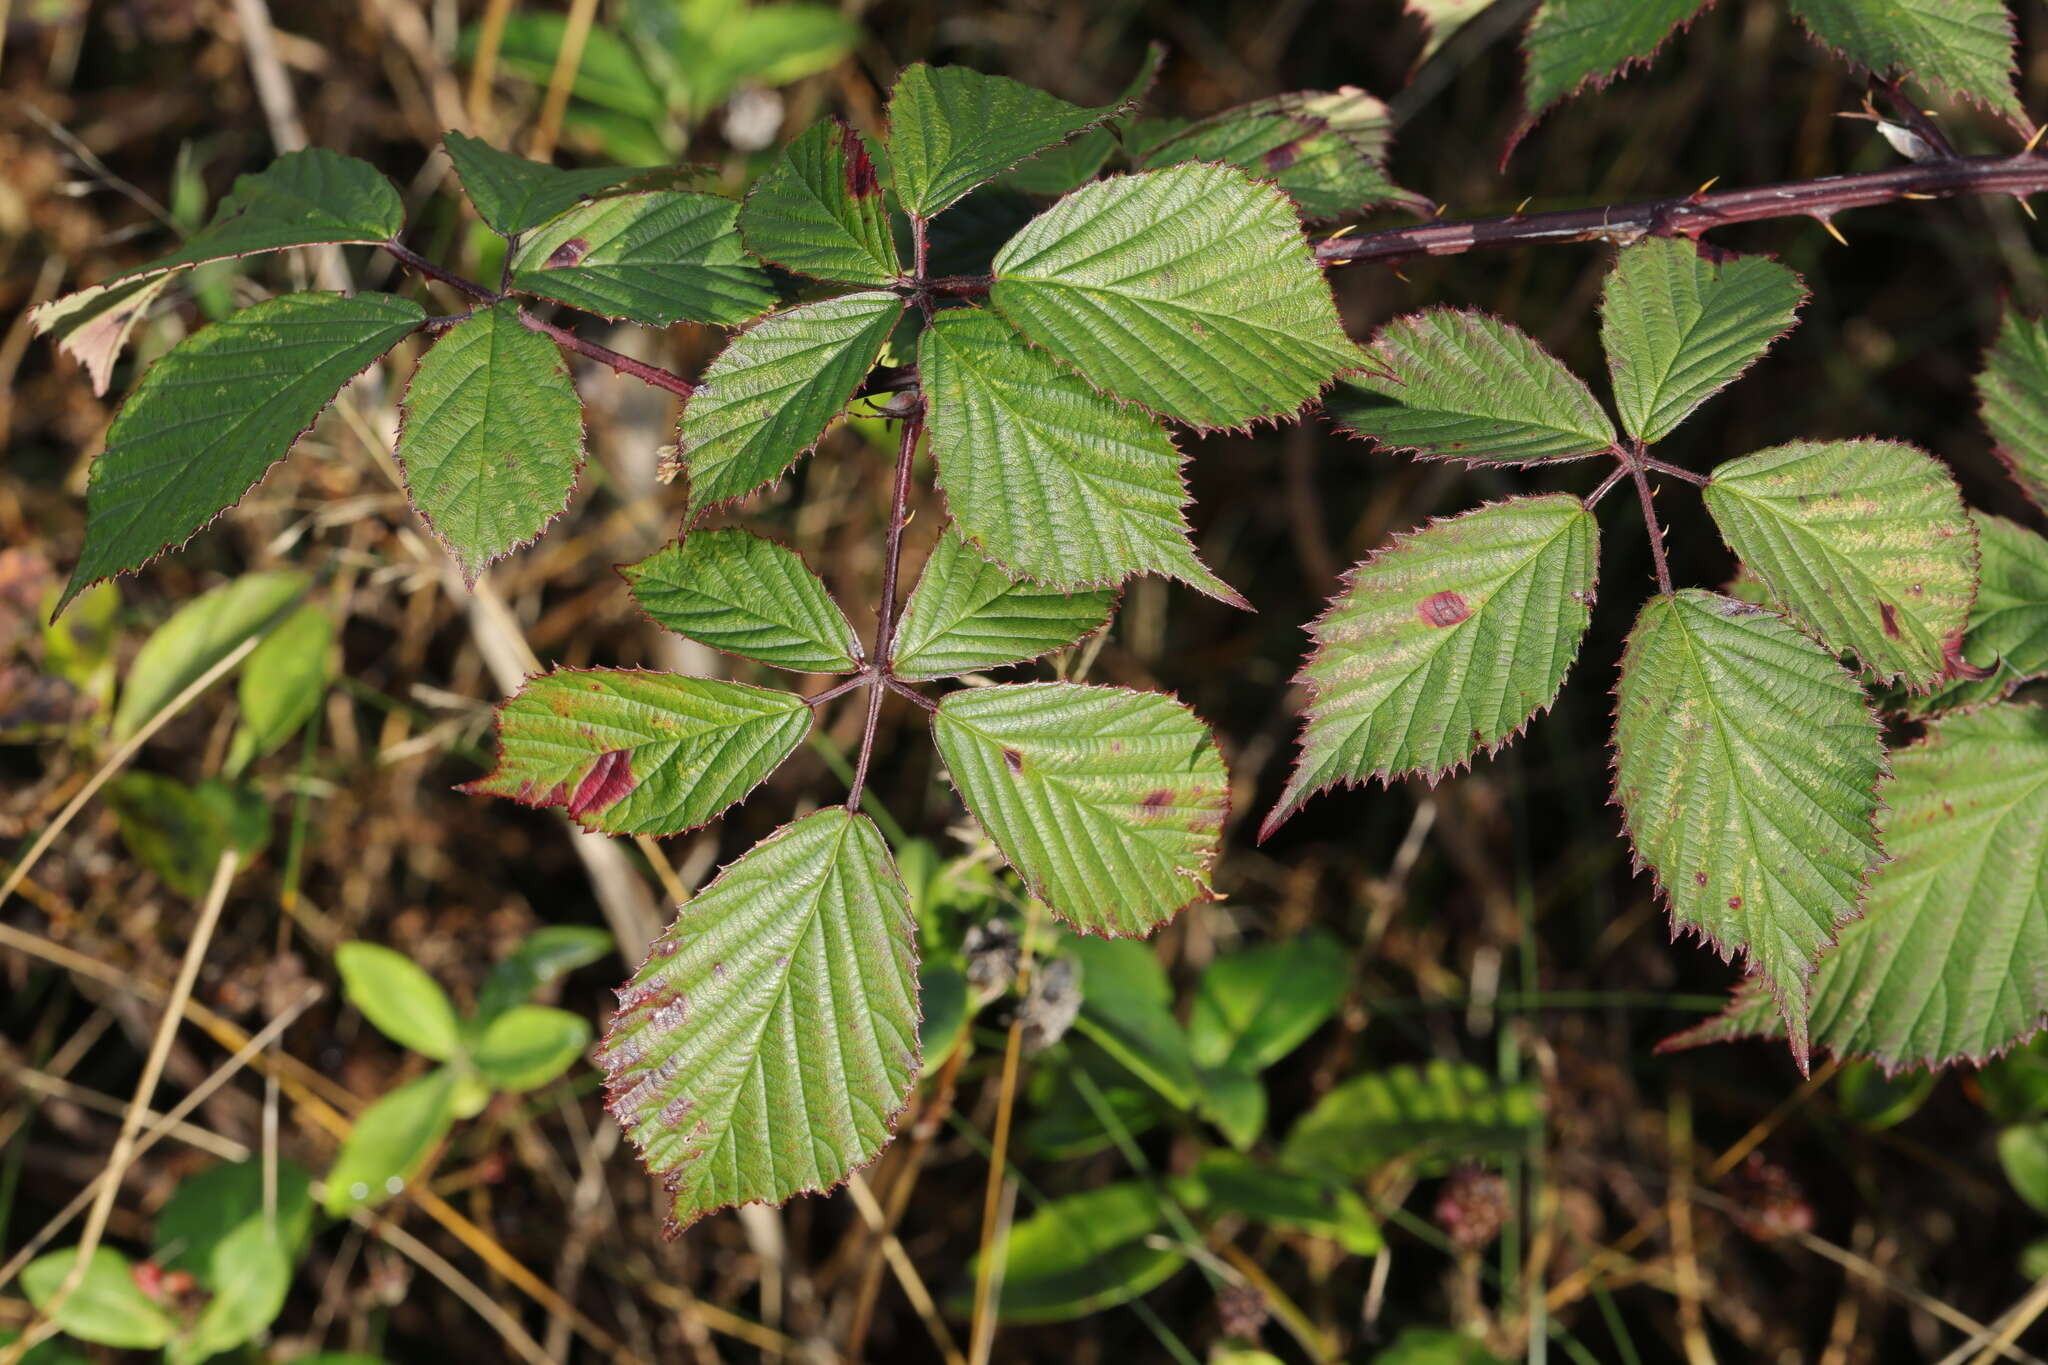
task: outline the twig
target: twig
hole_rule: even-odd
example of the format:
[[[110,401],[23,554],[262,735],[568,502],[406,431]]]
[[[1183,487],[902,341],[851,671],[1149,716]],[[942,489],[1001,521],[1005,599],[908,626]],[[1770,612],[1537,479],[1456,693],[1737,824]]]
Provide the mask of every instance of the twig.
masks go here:
[[[539,1343],[488,1294],[443,1257],[389,1219],[358,1209],[354,1215],[357,1222],[412,1260],[465,1302],[518,1354],[533,1365],[554,1365]]]
[[[1969,1351],[1982,1345],[1981,1351],[1969,1359],[1972,1365],[1987,1365],[2000,1357],[2048,1308],[2048,1275],[2036,1281],[2025,1296],[1997,1320],[1943,1359],[1942,1365],[1961,1365]]]
[[[884,1213],[859,1171],[848,1177],[847,1189],[865,1223],[880,1241],[885,1259],[949,1365],[965,1365],[965,1360],[944,1321],[927,1287],[896,1236],[888,1227]]]
[[[502,298],[500,294],[441,266],[407,247],[394,237],[382,243],[382,248],[407,268],[424,277],[446,285],[485,304],[494,304]]]
[[[923,428],[924,406],[921,399],[903,419],[886,540],[874,646],[871,652],[874,669],[886,670],[892,657],[896,624],[896,592],[902,540],[917,443]],[[875,738],[883,689],[871,690],[860,748],[847,802],[849,810],[858,811],[865,784]]]
[[[1628,450],[1616,449],[1617,458],[1621,459],[1636,485],[1648,533],[1660,593],[1669,597],[1674,591],[1663,542],[1663,532],[1654,507],[1653,495],[1644,466],[1643,443],[1638,441]]]
[[[535,134],[528,153],[534,160],[546,162],[551,160],[570,94],[580,70],[580,63],[595,15],[596,0],[573,0],[565,25]]]
[[[641,361],[579,336],[522,310],[519,315],[520,322],[529,329],[551,337],[560,345],[606,365],[618,372],[686,398],[695,392],[696,386],[689,381],[663,368]]]
[[[97,1193],[88,1213],[70,1270],[57,1289],[40,1308],[39,1316],[0,1357],[0,1365],[17,1365],[30,1348],[57,1332],[56,1315],[83,1281],[88,1266],[104,1234],[120,1182],[136,1152],[138,1138],[188,1000],[219,918],[240,854],[231,847],[220,854],[211,883],[162,1016]]]
[[[985,1365],[994,1334],[990,1318],[994,1307],[992,1290],[996,1268],[997,1230],[1007,1167],[1007,1149],[1014,1104],[1023,1022],[1021,1010],[1009,1027],[999,1085],[997,1115],[984,1202],[977,1271],[969,1334],[972,1352],[971,1365]]]

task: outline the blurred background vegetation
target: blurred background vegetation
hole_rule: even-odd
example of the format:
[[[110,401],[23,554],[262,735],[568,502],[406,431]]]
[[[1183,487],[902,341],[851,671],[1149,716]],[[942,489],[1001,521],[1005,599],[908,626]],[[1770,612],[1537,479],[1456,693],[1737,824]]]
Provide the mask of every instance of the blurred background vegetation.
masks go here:
[[[1519,745],[1453,781],[1330,795],[1258,848],[1242,815],[1271,805],[1291,755],[1300,634],[1347,566],[1426,518],[1525,488],[1587,489],[1602,471],[1465,471],[1389,458],[1307,423],[1188,442],[1197,545],[1258,609],[1249,616],[1152,578],[1132,584],[1106,642],[1055,667],[1178,694],[1218,729],[1233,767],[1235,811],[1218,890],[1145,945],[1072,943],[1038,921],[968,827],[909,708],[886,710],[873,795],[915,841],[904,859],[927,931],[927,1080],[898,1140],[855,1192],[715,1217],[664,1243],[658,1190],[618,1146],[575,1038],[554,1068],[492,1070],[483,1027],[531,997],[594,1024],[673,902],[790,814],[838,798],[860,708],[828,712],[821,740],[721,824],[655,849],[576,838],[556,816],[455,794],[485,761],[491,701],[539,660],[746,672],[641,620],[613,569],[675,534],[680,493],[653,480],[674,400],[602,369],[579,370],[592,433],[584,490],[554,533],[467,594],[392,482],[389,397],[407,365],[364,381],[237,510],[191,546],[43,626],[81,537],[86,464],[140,365],[231,307],[323,277],[337,262],[283,256],[209,266],[151,311],[105,399],[20,319],[26,307],[168,249],[244,173],[302,141],[372,160],[405,191],[414,247],[480,275],[496,267],[434,144],[452,126],[569,164],[700,162],[737,192],[783,139],[832,111],[873,132],[899,64],[961,62],[1092,104],[1114,98],[1156,40],[1169,52],[1148,113],[1189,118],[1278,91],[1364,86],[1394,108],[1393,177],[1463,217],[1875,169],[1896,160],[1855,111],[1862,83],[1798,34],[1776,0],[1720,0],[1648,70],[1560,107],[1500,166],[1519,109],[1518,0],[1503,0],[1437,44],[1397,0],[1132,0],[747,6],[738,0],[603,0],[574,87],[551,80],[574,4],[472,0],[248,0],[17,0],[0,4],[0,441],[0,839],[24,849],[148,713],[249,632],[218,591],[306,594],[269,649],[157,731],[0,909],[0,1260],[8,1263],[103,1170],[194,913],[224,848],[244,858],[157,1106],[189,1094],[266,1024],[289,1025],[125,1174],[90,1309],[172,1360],[205,1358],[194,1330],[260,1262],[236,1261],[234,1232],[262,1216],[266,1151],[291,1253],[268,1309],[218,1328],[230,1359],[286,1362],[344,1350],[383,1360],[939,1360],[962,1354],[1007,1030],[1027,1033],[1003,1219],[1015,1225],[993,1360],[1475,1360],[1904,1362],[1939,1358],[2048,1270],[2048,1057],[2028,1051],[1977,1074],[1887,1079],[1855,1064],[1802,1083],[1781,1047],[1753,1044],[1657,1057],[1653,1045],[1719,1007],[1736,970],[1670,933],[1647,879],[1632,876],[1608,798],[1607,680],[1650,571],[1633,508],[1611,500],[1599,610],[1573,684]],[[1661,452],[1697,469],[1784,439],[1875,435],[1917,442],[1952,462],[1973,505],[2039,525],[1995,467],[1968,386],[2003,299],[2048,306],[2035,226],[2012,203],[1978,200],[1845,215],[1846,248],[1804,221],[1729,230],[1719,245],[1779,255],[1813,290],[1798,330]],[[1351,333],[1438,301],[1499,312],[1592,375],[1602,247],[1574,244],[1334,273]],[[877,422],[854,420],[740,518],[798,547],[856,614],[875,596],[890,453]],[[338,1137],[368,1102],[440,1075],[449,1119],[366,1166],[371,1178],[433,1154],[404,1197],[350,1219],[315,1218],[305,1177],[334,1174]],[[384,1031],[374,1001],[419,983],[343,971],[352,941],[394,947],[449,999],[453,1043]],[[1719,584],[1734,567],[1686,488],[1665,497],[1676,574]],[[718,337],[584,326],[611,345],[694,373]],[[2019,10],[2024,100],[2048,96],[2048,10]],[[2011,133],[1957,108],[1942,123],[1964,152],[2010,149]],[[338,263],[358,287],[403,287],[389,257],[351,247]],[[30,1320],[33,1276],[0,1285],[0,1341]],[[908,537],[914,565],[942,519],[927,492]],[[1011,990],[1019,949],[1036,960],[1034,994]],[[109,1355],[65,1337],[36,1360]],[[208,608],[142,645],[195,598]]]

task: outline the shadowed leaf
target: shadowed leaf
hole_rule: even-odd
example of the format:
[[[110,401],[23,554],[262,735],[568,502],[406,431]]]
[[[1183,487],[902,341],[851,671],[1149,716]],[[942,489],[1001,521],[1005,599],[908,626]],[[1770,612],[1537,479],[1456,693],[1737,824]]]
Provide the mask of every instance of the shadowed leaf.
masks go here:
[[[1978,511],[1971,516],[1979,532],[1979,587],[1959,654],[1968,666],[1985,676],[1957,678],[1925,698],[1902,697],[1905,711],[1938,712],[1999,700],[2024,681],[2048,675],[2048,540],[2014,522]]]
[[[866,286],[889,285],[902,275],[876,164],[860,133],[836,118],[821,121],[789,144],[748,193],[737,220],[748,251],[788,270],[828,280]]]
[[[890,151],[896,191],[906,213],[929,219],[981,184],[1110,117],[1119,107],[1083,108],[1019,82],[958,67],[933,67],[920,62],[903,69],[889,99]]]
[[[607,167],[567,170],[497,149],[484,140],[451,130],[443,133],[442,140],[473,206],[486,224],[500,234],[510,236],[532,229],[581,202],[644,173],[646,169]]]
[[[2048,510],[2048,318],[2030,318],[2008,307],[1995,342],[1987,352],[1976,385],[1982,415],[1996,445],[1997,453],[2037,508]]]
[[[1689,22],[1712,0],[1544,0],[1527,26],[1523,44],[1526,57],[1524,118],[1508,143],[1508,153],[1551,106],[1591,84],[1604,85],[1636,64],[1647,64],[1678,26]]]
[[[1153,147],[1141,161],[1142,168],[1155,169],[1186,161],[1222,161],[1277,185],[1311,222],[1331,219],[1387,203],[1421,204],[1421,200],[1394,185],[1383,168],[1391,140],[1392,123],[1384,103],[1354,86],[1332,91],[1295,92],[1263,99],[1203,119]]]
[[[1470,1064],[1438,1060],[1421,1067],[1402,1066],[1354,1077],[1328,1092],[1290,1131],[1282,1150],[1282,1162],[1297,1169],[1347,1177],[1365,1175],[1398,1158],[1410,1160],[1425,1174],[1460,1162],[1521,1153],[1541,1119],[1540,1091],[1531,1083],[1503,1085]]]
[[[1883,77],[1906,75],[1922,83],[1969,99],[2020,128],[2029,127],[2029,120],[2014,91],[2014,39],[2011,15],[2002,0],[1790,0],[1790,9],[1817,42],[1842,57]]]

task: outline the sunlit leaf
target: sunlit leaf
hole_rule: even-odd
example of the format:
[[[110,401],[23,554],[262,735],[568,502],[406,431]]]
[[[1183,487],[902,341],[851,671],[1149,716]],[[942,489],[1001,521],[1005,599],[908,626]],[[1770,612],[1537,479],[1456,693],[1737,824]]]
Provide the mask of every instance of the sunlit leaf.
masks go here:
[[[683,909],[625,989],[601,1052],[610,1109],[668,1193],[671,1232],[722,1206],[830,1189],[877,1154],[915,1079],[919,1067],[916,933],[906,893],[881,837],[867,817],[831,806],[785,827],[732,863]]]
[[[901,273],[876,164],[860,133],[836,118],[822,121],[788,144],[749,192],[737,219],[747,250],[783,268],[827,280],[870,286],[893,284]]]
[[[2003,0],[1790,0],[1790,9],[1818,43],[1845,59],[1882,76],[1906,75],[1922,83],[1967,98],[2023,129],[2030,123],[2014,91],[2015,60],[2012,18]]]
[[[63,1331],[81,1340],[131,1350],[150,1350],[167,1345],[180,1326],[167,1310],[143,1293],[135,1280],[135,1268],[128,1258],[110,1247],[98,1246],[88,1258],[83,1278],[55,1311],[54,1322]],[[65,1247],[32,1261],[20,1271],[21,1290],[38,1310],[51,1304],[61,1286],[66,1282],[77,1259],[76,1247]]]
[[[741,529],[696,530],[635,564],[621,567],[636,602],[657,625],[717,649],[798,672],[843,673],[858,669],[863,654],[846,617],[796,551]]]
[[[548,1084],[569,1069],[588,1049],[592,1036],[590,1024],[582,1016],[547,1006],[518,1005],[497,1016],[483,1032],[476,1045],[474,1061],[481,1074],[499,1089],[518,1094]]]
[[[955,66],[933,67],[920,62],[904,68],[889,97],[890,151],[897,195],[906,213],[930,219],[982,183],[1012,169],[1032,155],[1067,140],[1115,113],[1117,107],[1083,108],[1016,81]]]
[[[1128,1181],[1048,1200],[1015,1223],[995,1248],[1002,1261],[1002,1294],[994,1309],[999,1321],[1015,1323],[1063,1322],[1089,1316],[1141,1296],[1171,1277],[1186,1262],[1180,1251],[1150,1244],[1147,1239],[1164,1222],[1159,1196],[1137,1181]],[[966,1267],[970,1277],[978,1271],[979,1255]]]
[[[443,1066],[382,1096],[355,1118],[327,1175],[324,1206],[331,1215],[344,1216],[354,1208],[379,1206],[402,1191],[445,1137],[454,1121],[455,1072]]]
[[[662,673],[606,669],[561,669],[532,678],[498,709],[499,765],[490,775],[465,785],[467,793],[504,796],[534,806],[561,806],[584,828],[603,833],[670,835],[703,824],[740,799],[785,760],[811,729],[810,709],[794,694],[739,683]]]
[[[1979,586],[1959,653],[1972,671],[1984,675],[1956,678],[1925,698],[1904,698],[1908,711],[1943,711],[2002,699],[2023,681],[2048,675],[2048,539],[2004,518],[1978,512],[1971,514],[1979,534]]]
[[[461,1029],[448,996],[426,971],[405,954],[371,942],[353,941],[339,945],[334,956],[347,999],[381,1032],[393,1041],[434,1060],[450,1060],[461,1048]]]
[[[717,195],[677,191],[657,191],[604,198],[571,208],[522,237],[512,257],[511,288],[607,317],[663,327],[682,321],[735,325],[769,308],[777,298],[764,272],[746,258],[734,229],[738,205]]]
[[[1143,935],[1210,891],[1209,879],[1228,805],[1228,778],[1212,736],[1191,710],[1162,694],[1061,682],[957,690],[942,701],[933,723],[935,737],[963,801],[1033,892],[1061,917],[1082,929],[1107,935]]]
[[[615,946],[611,933],[593,926],[560,924],[539,926],[494,966],[479,991],[473,1025],[486,1025],[499,1014],[526,1000],[545,985],[570,971],[610,955]]]
[[[1523,43],[1526,57],[1524,120],[1511,138],[1509,150],[1552,105],[1590,85],[1603,86],[1636,64],[1648,64],[1675,29],[1691,21],[1709,0],[1544,0],[1527,26]]]
[[[1780,615],[1704,591],[1687,590],[1646,603],[1627,642],[1617,692],[1615,793],[1639,858],[1653,870],[1678,930],[1695,932],[1725,959],[1739,951],[1770,988],[1788,1024],[1795,1058],[1804,1066],[1808,1051],[1808,988],[1817,958],[1856,913],[1867,875],[1881,857],[1874,821],[1883,755],[1876,721],[1852,675]]]
[[[1157,168],[1185,161],[1218,161],[1238,166],[1279,186],[1311,221],[1330,219],[1390,202],[1422,202],[1393,184],[1383,169],[1393,126],[1384,103],[1354,86],[1337,90],[1297,92],[1270,97],[1205,118],[1151,148],[1141,163],[1146,168]]]
[[[897,676],[913,680],[943,677],[1025,661],[1078,642],[1106,625],[1116,594],[1107,590],[1070,592],[1018,580],[984,558],[956,531],[941,534],[905,606],[895,637],[892,670]]]
[[[108,390],[115,361],[147,309],[177,275],[173,272],[88,288],[29,309],[28,318],[35,333],[53,335],[59,348],[86,368],[95,394],[104,395]]]

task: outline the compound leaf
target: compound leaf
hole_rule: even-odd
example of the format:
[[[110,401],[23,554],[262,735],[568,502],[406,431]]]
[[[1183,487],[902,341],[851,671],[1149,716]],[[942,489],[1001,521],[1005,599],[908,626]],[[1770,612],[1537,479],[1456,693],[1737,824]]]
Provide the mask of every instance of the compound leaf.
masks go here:
[[[712,194],[664,190],[599,199],[568,209],[521,239],[512,258],[512,288],[602,316],[661,326],[687,321],[726,325],[739,323],[772,306],[777,297],[765,273],[747,259],[734,229],[738,205]]]
[[[1675,29],[1691,21],[1710,0],[1545,0],[1527,26],[1524,39],[1526,58],[1524,119],[1509,141],[1508,153],[1551,106],[1590,84],[1603,86],[1634,64],[1648,64]]]
[[[1972,515],[1979,533],[1979,587],[1959,654],[1969,668],[1925,699],[1907,698],[1906,710],[1944,711],[2002,699],[2023,681],[2048,675],[2048,539],[2006,519],[1979,512]]]
[[[2003,0],[1791,0],[1791,10],[1818,43],[1845,59],[1882,77],[1907,75],[1923,83],[1965,97],[2021,128],[2030,126],[2014,90],[2014,36],[2011,17]]]
[[[1196,899],[1205,898],[1228,806],[1228,778],[1212,735],[1191,710],[1163,694],[1062,682],[966,689],[946,696],[933,719],[934,735],[962,800],[1035,895],[1077,928],[1110,936],[1145,934]]]
[[[919,61],[902,70],[889,99],[889,148],[897,196],[907,214],[930,219],[983,183],[1114,115],[1119,106],[1083,108],[1019,82],[955,66],[933,67]]]
[[[1075,643],[1106,626],[1116,593],[1109,590],[1070,592],[1018,580],[981,556],[956,530],[942,533],[906,603],[894,640],[892,670],[898,677],[915,680],[943,677],[1025,661]]]
[[[2036,1034],[2048,1019],[2048,983],[2028,967],[2048,952],[2048,708],[2004,703],[1932,721],[1923,740],[1894,751],[1880,819],[1890,860],[1874,872],[1861,918],[1847,926],[1815,976],[1811,1009],[1814,1041],[1837,1056],[1872,1055],[1888,1070],[1983,1062]],[[1777,1021],[1754,985],[1741,990],[1728,1013],[1668,1042],[1671,1048],[1775,1032]]]
[[[833,118],[820,122],[790,143],[748,194],[738,214],[739,231],[749,252],[788,270],[828,280],[868,286],[892,285],[902,273],[876,164],[861,135],[843,121]]]
[[[1615,792],[1638,856],[1655,874],[1678,928],[1694,931],[1726,958],[1739,949],[1776,999],[1802,1070],[1808,1056],[1808,989],[1817,956],[1856,913],[1867,875],[1882,855],[1873,822],[1883,754],[1877,725],[1853,677],[1817,644],[1775,613],[1705,591],[1687,590],[1646,603],[1627,642],[1617,691]]]
[[[1648,443],[1663,439],[1706,400],[1742,373],[1794,325],[1796,311],[1807,296],[1797,274],[1773,261],[1751,255],[1711,263],[1690,240],[1651,238],[1621,250],[1602,290],[1602,335],[1618,410],[1627,432]]]
[[[1205,430],[1291,414],[1363,358],[1342,331],[1328,285],[1310,257],[1290,200],[1231,166],[1192,164],[1100,180],[1069,194],[1019,232],[995,259],[991,301],[1021,330],[1100,388]]]
[[[1290,1131],[1281,1152],[1284,1165],[1346,1178],[1364,1175],[1399,1157],[1411,1160],[1425,1173],[1469,1160],[1521,1153],[1541,1118],[1540,1092],[1532,1083],[1502,1084],[1471,1064],[1438,1060],[1421,1067],[1401,1066],[1355,1077],[1328,1092]]]
[[[2009,307],[1976,381],[1982,416],[1994,440],[1996,452],[2036,507],[2048,509],[2048,318],[2031,318]]]
[[[1612,424],[1586,385],[1516,326],[1476,311],[1435,308],[1388,322],[1367,347],[1379,369],[1342,382],[1324,402],[1327,412],[1341,427],[1371,439],[1384,449],[1430,458],[1523,465],[1585,457],[1607,451],[1617,440]]]
[[[1346,86],[1334,91],[1293,92],[1257,101],[1203,119],[1153,147],[1140,163],[1147,170],[1187,161],[1218,161],[1238,166],[1279,186],[1310,221],[1327,220],[1386,203],[1421,201],[1395,186],[1385,173],[1384,162],[1391,140],[1392,122],[1384,103],[1361,89]]]
[[[560,669],[532,678],[498,710],[499,760],[494,772],[461,788],[468,793],[504,796],[535,807],[561,806],[586,829],[602,833],[669,835],[703,824],[740,799],[785,760],[811,729],[810,711],[800,696],[745,684],[671,674],[607,669]]]
[[[956,309],[941,313],[924,331],[920,345],[921,377],[928,403],[931,445],[939,483],[958,528],[996,562],[1023,576],[1062,590],[1113,584],[1135,573],[1156,572],[1238,605],[1241,599],[1202,565],[1190,544],[1183,511],[1188,499],[1180,473],[1181,456],[1166,431],[1143,413],[1101,395],[986,310]]]
[[[716,1208],[832,1188],[880,1151],[919,1071],[916,929],[905,886],[870,819],[832,806],[785,826],[735,861],[680,912],[626,988],[597,1060],[607,1074],[607,1106],[670,1195],[670,1234]]]
[[[905,306],[902,297],[874,290],[798,306],[771,315],[735,335],[707,370],[681,415],[676,456],[664,474],[688,470],[688,519],[694,519],[705,507],[739,498],[772,481],[812,447],[850,399],[879,356]]]
[[[536,227],[589,197],[595,196],[645,172],[630,168],[607,167],[567,170],[497,149],[484,140],[451,130],[441,138],[473,206],[486,224],[501,235],[512,236]]]
[[[1512,499],[1426,526],[1351,570],[1344,590],[1309,628],[1314,647],[1298,678],[1309,688],[1299,759],[1280,800],[1261,828],[1268,835],[1312,795],[1329,787],[1414,772],[1434,781],[1487,747],[1498,748],[1555,699],[1588,624],[1597,576],[1597,522],[1581,500],[1562,494]]]
[[[858,669],[863,655],[850,625],[821,582],[795,550],[737,528],[694,531],[635,564],[621,567],[635,600],[656,624],[716,649],[779,667],[807,673],[847,673]]]
[[[1861,440],[1823,443],[1796,442],[1733,460],[1716,469],[1703,497],[1729,544],[1769,591],[1772,601],[1806,623],[1836,652],[1854,651],[1865,669],[1885,681],[1902,676],[1914,691],[1926,691],[1945,675],[1965,628],[1976,591],[1977,537],[1953,479],[1942,465],[1914,447],[1894,442]]]
[[[450,328],[419,362],[400,403],[402,423],[396,454],[412,501],[432,532],[448,548],[471,587],[489,564],[537,538],[568,505],[585,458],[582,407],[567,366],[554,341],[521,325],[518,305],[508,299]]]
[[[108,430],[105,448],[91,466],[85,543],[58,609],[95,581],[138,567],[184,541],[241,498],[314,422],[341,387],[425,319],[418,304],[386,294],[301,293],[276,298],[240,311],[186,339],[151,368]]]

